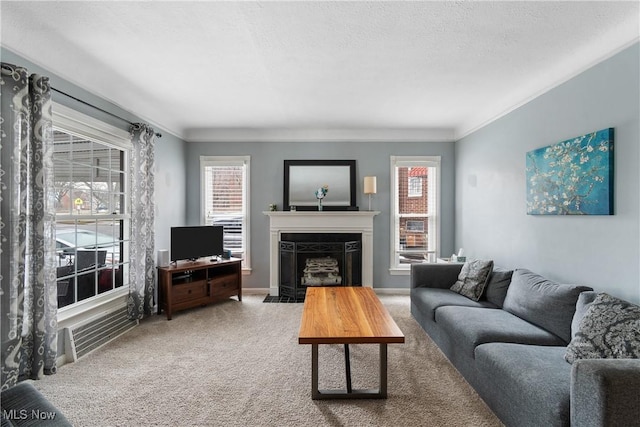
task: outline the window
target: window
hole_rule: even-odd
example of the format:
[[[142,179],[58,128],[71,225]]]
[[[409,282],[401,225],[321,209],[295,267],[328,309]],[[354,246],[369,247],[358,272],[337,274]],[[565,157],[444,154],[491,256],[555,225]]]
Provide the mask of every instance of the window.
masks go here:
[[[425,229],[425,221],[406,220],[406,228],[407,232],[415,232],[424,233]]]
[[[130,143],[127,132],[109,126],[55,103],[53,124],[54,130],[53,159],[54,171],[56,240],[58,308],[63,308],[128,285],[128,242],[129,218],[127,210],[127,192]]]
[[[391,156],[391,163],[391,232],[391,239],[392,243],[390,269],[392,274],[408,274],[410,264],[434,261],[439,249],[439,193],[440,157],[408,156]]]
[[[243,269],[250,269],[249,234],[249,180],[250,156],[233,157],[201,156],[201,162],[201,214],[202,218],[201,222],[205,225],[220,225],[224,227],[224,248],[231,251],[233,257],[242,259]]]
[[[422,186],[423,176],[411,176],[411,167],[408,172],[409,172],[408,181],[408,197],[422,197],[423,195]],[[414,168],[414,170],[416,169],[418,168]]]

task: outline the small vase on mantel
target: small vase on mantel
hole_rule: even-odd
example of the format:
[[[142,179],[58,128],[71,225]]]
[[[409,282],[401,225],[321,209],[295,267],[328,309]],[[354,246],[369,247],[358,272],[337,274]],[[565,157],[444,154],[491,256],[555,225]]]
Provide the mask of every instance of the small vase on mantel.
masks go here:
[[[328,192],[328,184],[327,186],[326,184],[319,188],[315,191],[315,195],[318,201],[318,211],[323,211],[322,200],[327,194]]]

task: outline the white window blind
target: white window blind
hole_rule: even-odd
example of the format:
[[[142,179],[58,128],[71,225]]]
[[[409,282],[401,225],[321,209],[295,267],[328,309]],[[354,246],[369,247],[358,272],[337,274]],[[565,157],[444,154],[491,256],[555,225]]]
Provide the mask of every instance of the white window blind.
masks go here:
[[[206,208],[207,212],[207,222],[218,215],[242,215],[243,211],[243,184],[244,166],[207,166],[205,169],[205,186],[207,190],[205,197]]]

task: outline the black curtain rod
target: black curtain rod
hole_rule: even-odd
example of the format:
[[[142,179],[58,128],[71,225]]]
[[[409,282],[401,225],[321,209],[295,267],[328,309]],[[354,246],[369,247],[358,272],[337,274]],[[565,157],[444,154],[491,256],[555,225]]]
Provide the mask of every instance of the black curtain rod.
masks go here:
[[[63,95],[85,105],[102,112],[129,124],[129,125],[133,125],[133,123],[117,115],[98,107],[91,104],[74,96],[53,87],[50,87],[53,91]],[[156,132],[155,135],[156,137],[161,138],[162,136],[161,134]]]

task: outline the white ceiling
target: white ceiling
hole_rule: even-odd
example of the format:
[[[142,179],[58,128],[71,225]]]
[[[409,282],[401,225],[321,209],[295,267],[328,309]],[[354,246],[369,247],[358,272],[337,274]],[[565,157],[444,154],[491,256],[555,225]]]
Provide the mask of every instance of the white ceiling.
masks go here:
[[[419,137],[459,138],[639,40],[639,1],[419,2],[356,2],[334,1],[280,2],[145,1],[133,2],[17,2],[2,0],[0,6],[2,24],[1,41],[6,48],[93,93],[182,138],[209,140],[243,135],[249,138],[281,131],[302,138],[307,134],[363,131],[375,140],[377,135],[398,135],[397,130]]]

